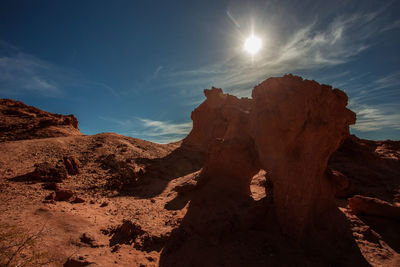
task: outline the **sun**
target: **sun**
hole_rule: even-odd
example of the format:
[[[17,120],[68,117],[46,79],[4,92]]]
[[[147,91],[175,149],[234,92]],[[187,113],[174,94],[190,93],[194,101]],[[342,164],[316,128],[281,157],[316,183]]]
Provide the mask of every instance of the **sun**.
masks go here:
[[[256,36],[252,35],[246,39],[244,45],[244,50],[252,55],[256,54],[261,49],[262,45],[261,39]]]

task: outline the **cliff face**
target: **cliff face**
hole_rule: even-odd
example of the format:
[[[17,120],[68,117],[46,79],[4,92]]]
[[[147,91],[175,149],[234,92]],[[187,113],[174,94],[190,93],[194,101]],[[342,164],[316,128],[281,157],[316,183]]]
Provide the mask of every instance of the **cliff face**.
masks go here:
[[[252,99],[239,99],[231,95],[223,94],[221,89],[205,90],[206,100],[192,114],[194,128],[184,142],[208,153],[207,160],[202,172],[203,180],[207,183],[220,188],[222,192],[245,196],[250,196],[250,180],[261,169],[267,171],[270,181],[269,186],[273,188],[273,200],[276,214],[283,231],[292,238],[298,241],[307,227],[313,224],[320,215],[334,209],[333,199],[335,191],[334,186],[325,174],[329,157],[349,134],[349,125],[355,124],[355,114],[346,108],[347,96],[340,90],[295,76],[287,75],[283,77],[268,79],[254,88],[252,94]]]
[[[42,138],[70,136],[75,135],[82,135],[78,128],[78,121],[73,114],[66,116],[47,112],[31,106],[29,106],[19,101],[8,99],[0,99],[0,142]]]

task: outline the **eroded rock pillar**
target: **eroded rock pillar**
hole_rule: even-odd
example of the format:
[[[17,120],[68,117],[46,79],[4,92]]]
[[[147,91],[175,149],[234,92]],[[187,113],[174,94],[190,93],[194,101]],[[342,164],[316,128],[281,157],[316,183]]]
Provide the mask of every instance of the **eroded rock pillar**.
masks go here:
[[[254,103],[252,107],[250,117],[252,133],[262,168],[267,170],[274,184],[274,203],[279,222],[284,233],[296,240],[300,240],[307,226],[313,223],[315,219],[324,212],[334,208],[333,198],[334,188],[324,174],[329,157],[349,134],[349,125],[355,123],[355,114],[347,108],[347,95],[339,90],[326,85],[321,85],[314,81],[304,80],[300,77],[289,75],[282,77],[268,79],[254,88],[252,94]]]

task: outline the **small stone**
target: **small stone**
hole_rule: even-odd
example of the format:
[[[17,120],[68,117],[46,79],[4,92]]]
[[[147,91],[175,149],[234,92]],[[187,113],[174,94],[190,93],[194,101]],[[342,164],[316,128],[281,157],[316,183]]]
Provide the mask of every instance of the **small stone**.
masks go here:
[[[68,173],[68,174],[73,175],[79,174],[79,171],[80,163],[76,158],[68,156],[64,157],[63,156],[63,161],[65,166]]]
[[[119,251],[120,247],[120,245],[115,245],[114,247],[113,245],[111,252],[114,253],[118,251]]]
[[[70,202],[73,203],[83,203],[86,201],[84,199],[79,197],[75,197],[75,199]]]
[[[91,262],[85,261],[84,259],[80,259],[81,257],[77,258],[70,258],[62,265],[65,267],[82,267],[87,266],[93,263]]]
[[[74,194],[71,190],[67,190],[63,189],[61,190],[59,190],[55,192],[56,196],[55,194],[54,200],[57,201],[68,201]]]

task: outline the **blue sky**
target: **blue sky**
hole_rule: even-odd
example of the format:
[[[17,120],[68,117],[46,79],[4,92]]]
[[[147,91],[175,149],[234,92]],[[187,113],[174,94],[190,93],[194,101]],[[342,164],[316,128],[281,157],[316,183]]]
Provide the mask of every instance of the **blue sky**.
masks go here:
[[[349,107],[357,113],[357,124],[350,130],[361,138],[376,139],[400,139],[400,1],[306,1],[158,1],[154,0],[122,1],[79,1],[3,0],[0,4],[0,98],[13,98],[51,112],[67,114],[73,113],[78,117],[81,131],[86,134],[113,132],[162,143],[179,140],[191,130],[190,112],[204,100],[203,89],[215,86],[238,96],[248,96],[255,85],[270,77],[291,73],[342,89],[349,95]],[[253,57],[243,51],[243,42],[253,32],[263,40],[262,50]]]

